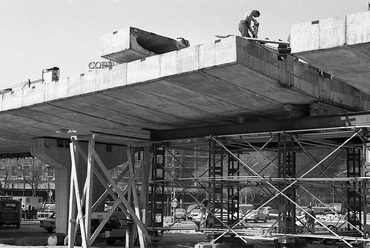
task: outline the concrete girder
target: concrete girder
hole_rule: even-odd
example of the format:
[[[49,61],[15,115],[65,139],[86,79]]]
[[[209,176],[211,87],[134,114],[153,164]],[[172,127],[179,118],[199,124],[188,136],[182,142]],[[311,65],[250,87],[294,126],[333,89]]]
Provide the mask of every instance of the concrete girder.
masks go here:
[[[128,27],[128,28],[111,33],[105,35],[101,37],[102,51],[102,57],[109,60],[119,63],[125,63],[155,55],[160,54],[167,53],[173,51],[179,50],[184,47],[177,40],[173,39],[149,32],[132,27]]]
[[[31,149],[31,154],[46,163],[55,168],[64,168],[62,167],[70,168],[71,164],[70,154],[69,149],[69,144],[71,141],[66,139],[46,138],[38,138],[33,141]],[[122,145],[108,144],[100,143],[96,142],[96,150],[100,155],[101,158],[108,167],[107,169],[111,169],[127,161],[127,155],[125,152],[127,147]],[[80,141],[81,147],[86,151],[88,147],[88,142],[84,141]],[[80,162],[84,161],[82,157]]]
[[[370,122],[370,112],[359,112],[355,113],[342,114],[327,116],[317,116],[309,117],[291,118],[283,120],[271,120],[268,122],[263,121],[217,126],[212,126],[196,128],[192,128],[169,130],[151,130],[151,139],[159,141],[164,140],[170,140],[203,137],[213,135],[234,135],[241,134],[266,133],[284,131],[290,131],[292,132],[302,130],[328,129],[345,128],[368,127]]]

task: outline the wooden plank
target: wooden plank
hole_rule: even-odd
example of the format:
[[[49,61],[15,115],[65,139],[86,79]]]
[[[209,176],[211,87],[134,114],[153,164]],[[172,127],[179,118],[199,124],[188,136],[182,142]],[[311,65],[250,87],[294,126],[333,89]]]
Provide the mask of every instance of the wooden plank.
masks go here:
[[[76,175],[72,172],[76,171],[71,169],[70,191],[69,203],[69,207],[68,228],[68,236],[67,234],[68,242],[68,248],[73,248],[74,246],[75,239],[75,235],[76,219],[72,219],[76,216],[76,199],[74,195],[75,191],[74,187],[73,178]],[[71,164],[71,168],[76,167],[76,163],[77,159],[76,159],[75,155],[78,156],[75,152],[75,147],[72,142],[70,144]]]
[[[85,231],[84,222],[82,217],[83,215],[82,207],[81,205],[82,199],[80,195],[80,193],[77,175],[77,169],[76,169],[78,161],[75,155],[75,152],[73,147],[71,144],[70,148],[71,152],[71,157],[72,161],[75,161],[73,166],[71,168],[71,180],[73,184],[73,187],[74,191],[70,197],[75,197],[75,202],[77,206],[77,223],[79,223],[81,232],[82,243],[83,247],[88,247],[87,238]],[[76,225],[74,229],[74,230],[69,229],[69,232],[75,232],[70,236],[75,236],[76,231],[78,226]],[[74,240],[71,240],[71,243],[68,244],[74,245]],[[71,205],[72,209],[75,208],[75,205]]]
[[[137,194],[136,181],[136,179],[132,185],[131,185],[133,200],[135,211],[136,215],[137,215],[139,220],[141,220],[141,216],[139,203]],[[130,175],[134,175],[135,155],[135,151],[132,147],[127,150],[128,160],[130,163],[129,165]],[[138,229],[139,238],[140,246],[141,248],[145,248],[145,244],[143,234],[141,230],[142,229]],[[134,239],[130,241],[132,242],[133,245],[136,237],[136,235],[134,235]]]
[[[77,222],[79,223],[80,227],[82,241],[82,245],[85,247],[89,247],[88,237],[85,231],[85,227],[83,218],[82,217],[84,216],[84,212],[82,208],[82,204],[81,204],[83,200],[82,200],[79,188],[78,180],[77,175],[77,168],[76,168],[78,161],[77,159],[74,167],[71,168],[71,173],[73,176],[71,177],[74,184],[75,193],[74,196],[76,197],[77,211]],[[75,230],[76,232],[77,230],[77,225]],[[75,153],[71,153],[71,155],[73,154]]]
[[[86,234],[90,237],[91,233],[91,217],[92,211],[91,206],[92,206],[93,184],[93,178],[94,174],[93,172],[94,164],[94,160],[91,151],[95,149],[95,135],[91,135],[91,136],[88,143],[88,148],[87,169],[86,181],[85,185],[87,190],[86,194],[85,209],[85,226]],[[93,241],[95,241],[89,238],[88,242],[89,241],[88,245],[91,246]]]
[[[277,41],[266,39],[253,38],[249,37],[245,37],[239,36],[240,37],[247,40],[254,41],[262,43],[266,43],[279,44],[283,45],[290,46],[290,42],[280,41],[282,40]],[[218,38],[226,38],[231,37],[236,35],[214,35]]]

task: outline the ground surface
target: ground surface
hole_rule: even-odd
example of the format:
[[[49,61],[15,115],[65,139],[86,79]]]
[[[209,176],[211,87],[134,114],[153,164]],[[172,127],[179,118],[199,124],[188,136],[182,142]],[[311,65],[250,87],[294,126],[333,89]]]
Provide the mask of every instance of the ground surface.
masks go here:
[[[163,238],[158,244],[157,248],[167,248],[174,247],[172,248],[180,247],[184,248],[189,247],[194,247],[196,243],[202,242],[206,242],[207,239],[205,235],[201,233],[197,233],[193,232],[192,233],[182,232],[175,233],[164,233]],[[20,246],[25,247],[31,247],[35,246],[40,247],[46,247],[50,248],[52,246],[47,246],[47,239],[44,237],[25,237],[21,238],[14,238],[6,240],[4,239],[0,247],[10,247],[8,248]],[[124,247],[124,242],[118,242],[114,245],[107,246],[103,240],[102,241],[98,241],[94,243],[93,247]],[[67,247],[65,246],[56,246],[59,247]]]

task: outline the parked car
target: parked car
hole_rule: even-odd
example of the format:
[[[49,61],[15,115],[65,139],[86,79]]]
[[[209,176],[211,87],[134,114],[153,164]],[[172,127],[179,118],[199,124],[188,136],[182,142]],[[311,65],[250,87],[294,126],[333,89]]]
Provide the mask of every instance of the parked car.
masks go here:
[[[189,220],[196,221],[194,222],[199,222],[203,220],[203,214],[201,210],[199,209],[193,209],[189,214],[188,216]]]
[[[6,198],[0,198],[0,226],[7,225],[15,225],[17,229],[19,229],[21,224],[22,214],[21,201],[5,197]]]
[[[244,220],[247,222],[248,221],[252,221],[256,222],[261,221],[267,222],[268,216],[269,215],[265,214],[262,210],[252,210],[245,216]]]
[[[37,214],[37,219],[44,219],[49,218],[49,215],[50,217],[52,213],[55,213],[55,211],[41,210],[42,211],[38,211]]]
[[[129,223],[132,224],[132,220],[128,219],[113,219],[111,218],[105,225],[103,229],[105,238],[106,244],[111,245],[115,244],[117,240],[119,240],[124,241],[126,237],[126,230]]]
[[[186,220],[186,210],[183,208],[177,208],[173,211],[175,211],[175,215],[174,213],[175,219],[179,219]]]
[[[40,227],[51,233],[52,232],[55,230],[55,221],[56,223],[55,216],[55,212],[51,213],[48,217],[49,218],[41,219],[40,222]]]
[[[317,226],[325,226],[329,228],[333,231],[336,232],[337,230],[345,228],[346,222],[345,217],[337,215],[329,214],[327,215],[317,219],[319,220],[314,223]],[[321,224],[318,222],[319,221],[321,222]]]
[[[269,220],[274,219],[276,219],[277,221],[278,217],[278,210],[272,209],[268,211],[268,216]]]
[[[345,228],[346,223],[345,216],[335,215],[329,215],[327,216],[324,215],[320,216],[316,216],[317,220],[315,220],[315,228],[324,228],[324,226],[330,229],[335,232],[341,229]],[[307,228],[307,223],[304,215],[300,215],[302,216],[297,216],[297,220],[296,223],[297,227],[306,228]],[[302,231],[304,230],[303,228]]]
[[[115,211],[110,217],[108,221],[105,224],[99,236],[105,239],[106,244],[111,245],[115,244],[119,240],[124,241],[126,237],[126,231],[128,224],[133,224],[132,220],[126,218],[126,216],[123,212],[119,211]],[[93,233],[97,229],[101,222],[106,216],[109,212],[93,212],[91,216],[91,232]],[[80,232],[78,231],[76,236],[75,243],[76,246],[82,246],[82,240]]]

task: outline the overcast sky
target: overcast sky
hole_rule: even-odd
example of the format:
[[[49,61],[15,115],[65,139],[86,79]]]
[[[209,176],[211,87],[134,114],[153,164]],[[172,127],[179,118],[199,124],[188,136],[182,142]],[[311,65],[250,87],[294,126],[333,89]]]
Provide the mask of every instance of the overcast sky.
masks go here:
[[[212,42],[216,39],[214,35],[239,34],[237,27],[238,22],[249,9],[258,9],[261,13],[259,38],[279,39],[286,40],[290,32],[291,25],[366,11],[369,0],[218,0],[70,0],[2,0],[0,10],[1,29],[0,50],[0,90],[9,87],[13,87],[21,85],[29,79],[32,81],[41,79],[41,70],[56,66],[60,68],[60,77],[64,78],[80,74],[88,71],[88,64],[93,61],[104,61],[101,57],[100,36],[118,30],[131,26],[172,38],[183,37],[189,40],[192,46]]]

